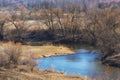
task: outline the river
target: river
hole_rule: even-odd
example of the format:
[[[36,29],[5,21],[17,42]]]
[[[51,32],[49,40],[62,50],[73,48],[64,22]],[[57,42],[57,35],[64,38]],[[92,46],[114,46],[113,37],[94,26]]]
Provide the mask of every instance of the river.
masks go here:
[[[99,52],[86,50],[87,49],[79,49],[81,50],[77,50],[75,54],[72,54],[57,56],[45,58],[40,58],[39,61],[39,66],[38,64],[37,68],[45,70],[49,70],[53,69],[57,72],[63,72],[68,75],[75,75],[86,76],[93,79],[98,78],[101,80],[120,80],[120,68],[111,67],[101,64],[100,59],[99,61],[100,57]]]

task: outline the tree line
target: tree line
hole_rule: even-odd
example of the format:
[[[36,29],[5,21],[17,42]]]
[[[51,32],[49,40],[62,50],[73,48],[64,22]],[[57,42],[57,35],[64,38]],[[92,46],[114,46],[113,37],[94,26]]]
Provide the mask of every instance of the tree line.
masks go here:
[[[100,47],[102,48],[103,53],[109,53],[107,54],[103,54],[104,56],[113,55],[114,52],[114,54],[119,53],[120,49],[120,32],[119,34],[120,26],[120,12],[118,8],[99,9],[97,10],[81,12],[79,6],[75,5],[76,6],[71,5],[66,7],[65,8],[66,11],[65,11],[59,7],[45,7],[41,9],[38,10],[34,9],[29,10],[22,6],[19,6],[19,9],[16,10],[12,9],[8,12],[4,11],[3,13],[1,10],[0,15],[0,40],[9,40],[17,42],[21,42],[23,43],[27,41],[51,41],[54,43],[60,42],[67,43],[71,43],[69,42],[76,43],[80,43],[89,44],[93,46]],[[26,26],[26,22],[31,20],[36,22],[38,29],[35,29],[33,26],[32,30],[28,30],[29,26],[27,23],[28,26]],[[14,28],[10,26],[12,25],[15,27]]]
[[[71,5],[79,5],[81,9],[81,11],[90,10],[88,9],[93,9],[104,8],[109,7],[113,5],[119,7],[120,6],[120,2],[118,1],[113,0],[115,1],[113,1],[109,0],[105,2],[101,0],[48,0],[50,1],[46,0],[0,0],[0,7],[8,7],[17,8],[19,4],[20,5],[24,5],[26,8],[31,9],[31,8],[38,9],[45,7],[61,7],[64,11],[64,7]]]

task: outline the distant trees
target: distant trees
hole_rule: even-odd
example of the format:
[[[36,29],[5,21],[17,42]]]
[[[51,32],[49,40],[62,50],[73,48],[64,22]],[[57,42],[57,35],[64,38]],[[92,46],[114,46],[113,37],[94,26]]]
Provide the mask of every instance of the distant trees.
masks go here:
[[[35,1],[31,0],[33,1],[29,0],[16,0],[18,1],[14,0],[10,1],[12,0],[0,0],[0,6],[3,7],[7,7],[18,8],[16,7],[20,4],[24,5],[27,9],[32,9],[33,8],[37,10],[38,10],[44,7],[48,8],[49,6],[52,7],[61,7],[63,11],[64,10],[65,12],[65,6],[74,5],[80,4],[79,5],[81,6],[81,10],[87,12],[85,11],[89,10],[90,7],[95,9],[100,8],[102,9],[103,7],[103,9],[107,7],[111,7],[112,5],[117,6],[115,5],[119,6],[119,2],[116,3],[112,2],[110,1],[112,0],[107,0],[107,1],[105,4],[103,0],[48,0],[50,1],[46,0],[33,0]]]
[[[68,41],[75,42],[83,42],[87,44],[90,44],[94,46],[98,46],[103,48],[102,51],[106,51],[105,50],[111,54],[112,53],[120,51],[118,50],[119,48],[117,44],[119,44],[120,40],[120,35],[119,31],[120,27],[120,11],[116,8],[103,9],[103,10],[100,9],[96,10],[86,11],[84,12],[80,10],[81,6],[79,5],[68,5],[70,6],[65,6],[63,10],[61,7],[54,7],[50,6],[48,7],[44,7],[38,10],[37,10],[33,8],[28,10],[23,6],[19,6],[19,9],[11,10],[9,15],[8,16],[4,16],[7,14],[2,14],[1,12],[0,19],[0,37],[1,41],[5,36],[9,36],[12,33],[11,38],[7,39],[9,40],[18,41],[23,41],[24,43],[24,38],[26,38],[25,34],[29,40],[33,40],[33,39],[37,41],[45,40],[51,40],[54,42],[59,42],[63,41],[70,42]],[[30,21],[29,20],[36,22],[39,29],[34,30],[34,28],[32,31],[28,30],[28,28],[29,26],[26,27],[26,21]],[[4,27],[5,23],[12,23],[10,24],[14,25],[14,29],[10,31],[10,34],[4,35]]]
[[[75,35],[76,35],[78,30],[79,30],[79,23],[78,21],[80,17],[80,13],[81,12],[77,11],[77,7],[75,6],[68,6],[67,8],[66,6],[67,13],[65,13],[62,9],[58,7],[54,8],[49,7],[49,8],[42,9],[40,20],[45,22],[43,23],[47,25],[45,26],[48,26],[48,28],[53,35],[54,33],[57,37],[59,34],[59,38],[61,35],[61,38],[65,39],[66,38],[72,38],[74,41]]]

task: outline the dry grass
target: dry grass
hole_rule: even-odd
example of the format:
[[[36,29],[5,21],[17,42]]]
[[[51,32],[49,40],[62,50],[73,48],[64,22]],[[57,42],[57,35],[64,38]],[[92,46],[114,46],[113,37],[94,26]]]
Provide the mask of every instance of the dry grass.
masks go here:
[[[46,71],[40,71],[36,70],[39,72],[26,73],[28,72],[17,72],[13,70],[6,70],[2,69],[4,70],[0,71],[0,80],[88,80],[81,77],[75,77],[77,76],[72,77],[69,77],[63,74],[54,72]]]
[[[38,46],[33,46],[23,45],[23,50],[24,52],[29,51],[37,56],[36,57],[36,58],[45,57],[54,56],[55,55],[68,54],[74,53],[75,52],[70,49],[64,46],[56,46],[52,45]]]
[[[71,54],[75,52],[69,48],[65,46],[60,45],[58,46],[51,45],[47,44],[49,45],[37,46],[23,45],[22,44],[23,53],[22,54],[23,56],[27,54],[27,53],[31,53],[35,55],[35,58],[48,57],[58,55],[67,54]],[[0,42],[0,45],[5,45],[8,43],[4,42]]]

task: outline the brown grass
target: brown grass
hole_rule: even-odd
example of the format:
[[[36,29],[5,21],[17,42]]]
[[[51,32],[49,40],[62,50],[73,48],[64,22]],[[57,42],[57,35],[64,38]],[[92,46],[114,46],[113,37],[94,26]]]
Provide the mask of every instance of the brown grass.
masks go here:
[[[53,56],[58,55],[67,54],[71,54],[75,52],[70,49],[64,46],[56,46],[52,45],[38,46],[33,46],[23,45],[23,50],[24,52],[29,51],[37,56],[36,57],[36,58],[45,57]]]
[[[31,72],[33,73],[29,72],[30,73],[26,72],[16,72],[15,70],[11,70],[1,69],[3,71],[0,71],[0,80],[88,80],[81,77],[75,76],[73,77],[67,76],[61,73],[59,73],[48,71],[42,71],[38,70],[40,71],[36,70],[36,72]]]
[[[24,55],[28,55],[30,53],[34,54],[35,58],[48,57],[58,55],[68,54],[72,54],[75,52],[73,50],[65,46],[61,45],[57,46],[50,44],[47,45],[39,46],[23,45],[21,46],[23,51],[22,52],[23,57]],[[0,42],[0,45],[7,45],[7,43],[5,42]]]

